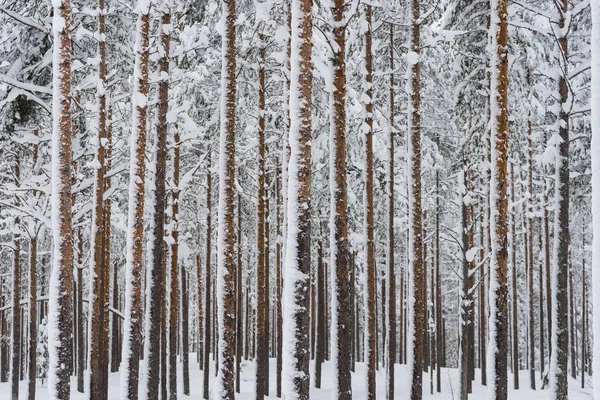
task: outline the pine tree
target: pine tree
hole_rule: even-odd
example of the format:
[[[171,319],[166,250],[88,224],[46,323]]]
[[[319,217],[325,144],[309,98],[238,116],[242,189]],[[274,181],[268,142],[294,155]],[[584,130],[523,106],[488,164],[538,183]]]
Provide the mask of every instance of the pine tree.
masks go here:
[[[177,357],[179,345],[179,318],[180,310],[179,306],[180,296],[179,283],[180,285],[179,264],[179,229],[178,225],[179,217],[180,167],[180,137],[177,126],[175,126],[174,142],[173,147],[173,170],[171,218],[170,228],[172,241],[171,246],[170,294],[169,309],[169,394],[169,400],[177,400]]]
[[[14,400],[19,400],[19,376],[21,357],[21,308],[20,306],[21,298],[21,236],[18,232],[13,234],[13,244],[14,248],[13,255],[12,284],[12,317],[11,340],[11,398]],[[14,173],[15,184],[18,188],[21,182],[20,161],[18,154],[15,154]],[[14,221],[15,226],[18,228],[20,224],[20,218],[17,216]],[[20,205],[18,197],[16,199],[16,206]]]
[[[334,367],[333,374],[332,398],[341,400],[346,399],[351,399],[352,393],[350,372],[352,340],[350,336],[351,317],[349,263],[348,223],[347,212],[348,205],[347,192],[346,161],[346,61],[345,14],[346,2],[342,0],[333,0],[333,37],[336,44],[332,59],[333,73],[333,85],[331,117],[332,124],[331,131],[330,165],[331,217],[330,235],[332,279],[332,302],[331,338],[332,358]]]
[[[206,192],[206,250],[204,285],[205,299],[204,304],[205,310],[203,315],[204,319],[203,362],[203,375],[204,383],[203,398],[208,400],[209,390],[211,335],[212,330],[211,327],[211,290],[212,286],[211,281],[211,259],[212,215],[212,182],[211,175],[212,161],[211,152],[210,148],[207,155]]]
[[[53,2],[53,33],[54,37],[53,90],[52,171],[52,207],[53,263],[50,282],[48,313],[49,372],[48,377],[48,395],[50,400],[68,400],[70,396],[70,379],[72,368],[72,351],[73,279],[73,237],[71,183],[72,149],[71,94],[71,0]]]
[[[219,193],[217,257],[218,255],[216,295],[218,302],[218,371],[214,393],[215,399],[233,399],[235,386],[234,381],[235,335],[235,278],[236,274],[234,210],[235,190],[235,152],[236,98],[236,31],[235,27],[236,15],[236,0],[224,0],[223,5],[223,19],[225,27],[222,39],[222,65],[220,153],[220,166]]]
[[[310,250],[311,214],[310,210],[311,188],[312,92],[312,0],[292,0],[291,15],[290,96],[289,104],[290,116],[290,128],[288,141],[290,149],[287,184],[284,200],[287,210],[284,218],[286,241],[284,252],[284,280],[283,299],[286,309],[283,320],[283,332],[287,333],[283,338],[282,395],[286,400],[308,400],[310,387],[309,368],[309,324]]]
[[[373,88],[372,19],[372,6],[367,4],[365,12],[366,27],[365,38],[365,68],[366,72],[365,81],[366,100],[365,104],[366,120],[365,139],[366,165],[365,180],[366,218],[365,222],[366,230],[366,254],[367,260],[366,264],[365,283],[365,361],[367,369],[367,392],[368,400],[374,400],[376,396],[376,354],[375,350],[376,330],[376,317],[375,313],[376,293],[376,275],[374,229],[374,219],[373,146],[373,100],[374,92]]]
[[[133,78],[132,109],[132,131],[130,139],[130,161],[129,176],[127,250],[125,278],[125,314],[122,353],[122,360],[120,400],[138,400],[139,362],[142,351],[142,287],[144,208],[146,156],[148,81],[149,67],[149,37],[150,25],[149,2],[145,0],[138,0],[135,42],[135,62]]]
[[[508,182],[508,142],[509,138],[508,117],[508,37],[507,9],[508,2],[504,0],[492,0],[491,5],[491,16],[490,33],[492,44],[490,85],[492,89],[490,97],[491,157],[490,205],[491,209],[490,229],[492,249],[490,267],[490,279],[489,302],[490,312],[489,323],[490,327],[487,368],[492,378],[488,390],[487,399],[507,400],[507,344],[508,322],[507,310],[508,294],[507,284],[508,266]]]
[[[407,140],[408,145],[409,205],[409,277],[408,306],[410,319],[408,337],[410,341],[409,350],[411,400],[422,400],[422,376],[424,357],[423,351],[424,343],[424,336],[420,333],[424,332],[426,308],[423,294],[426,288],[423,254],[421,188],[421,96],[420,90],[421,66],[419,58],[421,54],[420,27],[420,0],[411,0],[411,38],[409,59],[410,69],[408,94],[409,98],[409,136]]]

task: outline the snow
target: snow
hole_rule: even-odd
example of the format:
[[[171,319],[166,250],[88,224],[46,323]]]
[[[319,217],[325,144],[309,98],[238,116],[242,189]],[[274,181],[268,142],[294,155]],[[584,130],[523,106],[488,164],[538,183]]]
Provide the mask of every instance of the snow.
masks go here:
[[[426,386],[423,397],[426,400],[454,400],[458,398],[459,384],[459,375],[457,369],[443,368],[441,372],[442,382],[441,393],[430,394]],[[190,362],[190,396],[184,396],[182,392],[182,364],[178,362],[178,399],[202,399],[203,387],[203,373],[195,362]],[[254,400],[254,383],[255,369],[253,361],[242,361],[241,382],[241,393],[235,395],[237,400]],[[321,390],[311,386],[311,400],[329,400],[331,396],[331,363],[325,362],[323,366],[323,377]],[[366,365],[362,363],[356,363],[356,372],[352,373],[352,381],[353,399],[360,400],[366,399],[366,379],[362,379],[366,372]],[[407,366],[396,364],[395,369],[396,392],[395,399],[408,399],[410,392]],[[549,390],[539,390],[535,391],[524,387],[516,392],[509,384],[509,400],[547,400],[549,394]],[[591,395],[591,388],[580,389],[578,380],[569,380],[570,389],[569,400],[589,400]],[[110,373],[108,399],[112,400],[119,397],[119,373]],[[385,399],[385,369],[381,368],[376,374],[378,392],[377,399]],[[469,398],[476,399],[484,398],[486,387],[479,384],[480,372],[476,370],[477,381],[473,385],[473,393]],[[48,386],[38,381],[36,399],[48,399]],[[9,382],[0,383],[0,400],[10,400]],[[86,400],[87,396],[76,391],[76,378],[72,377],[72,400]],[[264,398],[268,400],[274,400],[278,399],[275,395],[275,374],[270,374],[270,380],[271,395]],[[526,382],[528,378],[528,371],[520,370],[520,378],[522,382]],[[271,358],[270,370],[275,371],[275,359]],[[21,381],[21,390],[26,391],[27,381]],[[429,373],[424,373],[423,378],[424,383],[429,381]],[[196,360],[196,353],[190,353],[190,360]],[[214,362],[211,362],[211,373],[214,377]],[[139,370],[144,370],[145,366],[143,361]],[[535,375],[540,385],[539,374]],[[509,371],[509,382],[513,378]],[[314,366],[311,361],[311,373]]]
[[[593,370],[597,374],[600,369],[600,0],[591,0],[592,27],[591,48],[592,105],[592,112],[591,116],[592,128],[591,160],[592,164],[592,203],[593,225],[592,262],[592,279],[593,313],[592,321],[594,342],[593,353]],[[594,400],[600,400],[600,383],[594,389]]]

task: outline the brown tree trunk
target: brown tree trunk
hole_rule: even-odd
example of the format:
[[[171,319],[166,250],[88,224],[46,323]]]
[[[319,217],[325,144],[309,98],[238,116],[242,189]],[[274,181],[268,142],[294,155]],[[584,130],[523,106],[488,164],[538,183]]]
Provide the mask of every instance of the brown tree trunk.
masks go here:
[[[490,350],[488,370],[494,371],[488,393],[493,394],[497,400],[507,400],[507,351],[508,315],[507,311],[508,293],[507,283],[508,265],[508,166],[509,125],[508,120],[508,47],[507,0],[498,0],[496,7],[492,10],[494,23],[491,28],[493,44],[492,51],[492,80],[491,102],[492,145],[494,150],[491,162],[492,170],[490,187],[493,201],[491,215],[490,237],[492,245],[492,250],[490,266],[490,327]]]
[[[85,360],[86,356],[85,345],[85,320],[83,316],[83,259],[84,255],[83,250],[83,240],[82,229],[80,226],[77,230],[77,252],[76,285],[76,312],[77,318],[75,322],[77,326],[77,389],[79,393],[84,393]]]
[[[390,37],[389,47],[390,69],[391,72],[390,77],[389,98],[390,106],[389,112],[390,117],[389,122],[389,147],[390,157],[389,166],[388,209],[388,256],[387,265],[388,269],[387,274],[388,281],[387,326],[387,335],[388,339],[386,352],[388,361],[386,380],[386,399],[391,400],[395,398],[395,365],[397,353],[396,344],[396,295],[395,262],[394,252],[395,244],[394,221],[394,205],[395,199],[394,176],[395,172],[394,165],[395,152],[394,141],[394,124],[395,112],[394,73],[394,29],[391,23],[389,29]]]
[[[38,338],[37,319],[37,237],[34,236],[30,241],[30,254],[29,277],[29,300],[28,304],[29,332],[29,347],[28,392],[28,400],[35,400],[36,390],[37,366],[37,342]]]
[[[55,158],[52,163],[53,199],[52,215],[54,248],[49,297],[49,333],[48,341],[49,347],[49,380],[53,386],[48,388],[50,397],[60,400],[68,400],[70,396],[70,379],[73,368],[72,358],[73,290],[73,237],[71,188],[72,148],[71,87],[71,0],[62,0],[54,3],[53,13],[54,57],[56,62],[53,66],[53,101],[55,105],[53,116],[53,128],[52,152]]]
[[[104,200],[106,164],[107,116],[106,82],[107,67],[105,34],[106,30],[105,17],[105,0],[99,0],[98,27],[98,53],[99,61],[97,98],[98,104],[98,125],[95,174],[94,215],[93,213],[92,245],[89,304],[89,326],[95,328],[89,330],[88,351],[89,373],[90,377],[88,391],[91,400],[106,400],[108,395],[108,351],[109,323],[108,315],[110,276],[110,267],[106,261],[106,253],[104,249],[106,235],[105,234],[105,204]]]
[[[122,397],[132,400],[137,400],[139,392],[139,360],[143,357],[142,340],[142,287],[144,211],[146,156],[147,114],[147,103],[140,99],[146,99],[148,92],[150,15],[149,8],[138,5],[138,10],[135,45],[134,91],[132,95],[132,131],[130,147],[129,197],[128,202],[129,213],[128,218],[127,253],[125,280],[125,314],[122,353],[123,367],[121,381],[121,389]]]
[[[119,370],[121,350],[120,347],[120,317],[115,313],[112,314],[111,345],[111,372],[116,372]],[[117,264],[115,263],[113,270],[113,291],[112,302],[114,310],[119,310],[119,296],[118,277]]]
[[[283,333],[282,314],[282,248],[281,239],[282,235],[281,218],[281,206],[280,169],[279,164],[277,161],[276,174],[276,216],[277,234],[278,238],[276,248],[276,275],[275,279],[276,289],[275,309],[276,315],[276,389],[276,396],[282,398],[282,375],[282,364],[283,360],[282,355],[282,337]]]
[[[335,366],[333,372],[332,398],[340,400],[351,399],[352,394],[350,370],[351,358],[351,339],[349,329],[351,322],[350,310],[349,253],[347,209],[346,146],[346,61],[345,12],[346,4],[345,0],[334,0],[332,9],[334,25],[333,30],[333,36],[336,46],[332,59],[334,86],[332,104],[331,157],[331,175],[336,184],[331,188],[332,208],[331,262],[332,274],[331,279],[335,281],[332,292],[332,329],[331,333],[332,357]]]
[[[574,306],[574,300],[573,275],[572,268],[569,268],[569,325],[570,347],[570,364],[571,376],[573,379],[577,379],[576,360],[577,356],[576,349],[576,344],[577,340],[576,335],[575,322],[574,313],[575,315]]]
[[[532,241],[529,229],[529,220],[527,214],[527,208],[526,203],[523,203],[522,214],[524,236],[524,249],[525,267],[527,272],[528,294],[528,331],[529,349],[528,347],[529,363],[530,389],[536,390],[535,372],[535,323],[534,317],[535,313],[534,304],[534,267],[532,264],[532,256],[531,258],[532,248],[530,245]],[[522,198],[526,196],[524,184],[522,182],[521,187],[521,192]]]
[[[148,400],[159,400],[159,385],[165,382],[164,375],[161,381],[161,349],[164,349],[161,331],[161,324],[164,332],[165,318],[163,310],[165,300],[165,244],[164,239],[166,195],[165,182],[166,177],[167,117],[169,102],[169,82],[168,78],[169,64],[170,34],[169,29],[161,29],[160,44],[162,48],[159,64],[159,101],[158,108],[156,154],[154,204],[154,221],[152,241],[152,261],[149,267],[149,295],[146,306],[147,321],[145,358],[147,362],[146,387]],[[171,26],[171,16],[166,8],[161,15],[161,26]]]
[[[204,366],[204,357],[203,352],[205,347],[204,342],[204,319],[203,298],[202,300],[204,283],[202,272],[201,254],[200,256],[199,252],[196,256],[197,280],[197,309],[198,317],[197,326],[198,332],[197,355],[197,361],[198,361],[200,370],[203,370]]]
[[[308,400],[310,387],[309,368],[310,355],[309,330],[310,255],[311,224],[310,199],[311,176],[312,100],[312,0],[292,0],[291,41],[291,61],[290,84],[295,90],[290,92],[290,125],[289,142],[290,148],[289,171],[289,185],[284,190],[287,195],[287,212],[284,219],[288,226],[286,233],[284,285],[283,296],[286,306],[292,308],[284,314],[287,335],[283,339],[283,351],[288,362],[284,363],[282,374],[282,396],[302,400]],[[294,231],[288,228],[294,226]]]
[[[178,256],[179,244],[179,232],[178,223],[179,219],[180,165],[180,136],[177,127],[175,125],[173,156],[173,181],[172,198],[171,235],[172,239],[171,250],[170,290],[169,315],[169,400],[177,400],[177,363],[179,312],[180,314],[179,303],[180,299],[179,284],[180,282]]]
[[[259,90],[258,149],[258,190],[257,199],[258,203],[257,216],[257,315],[257,324],[256,333],[257,337],[256,370],[256,400],[263,400],[268,393],[269,333],[269,292],[266,248],[265,244],[266,240],[265,224],[266,220],[265,213],[266,206],[265,179],[266,173],[265,164],[266,158],[265,147],[265,46],[263,42],[264,38],[261,33],[260,37],[258,82]]]
[[[440,181],[439,170],[437,167],[435,180],[436,184],[436,220],[435,241],[436,251],[435,278],[436,285],[435,289],[436,297],[435,303],[436,307],[436,362],[436,390],[439,394],[441,391],[441,374],[443,346],[442,333],[443,310],[442,299],[442,290],[440,266],[441,253],[440,250],[440,215],[441,211],[440,206],[440,196],[439,187]],[[438,137],[438,149],[439,147],[439,135]]]
[[[409,188],[409,219],[411,223],[409,231],[410,267],[411,271],[409,284],[410,288],[409,293],[415,298],[409,301],[411,323],[409,324],[411,332],[408,336],[411,341],[412,355],[413,356],[410,382],[411,400],[422,400],[422,376],[424,356],[423,351],[424,339],[421,334],[414,333],[424,332],[426,307],[423,294],[426,286],[423,255],[422,219],[421,198],[421,124],[420,105],[421,101],[420,90],[420,63],[419,59],[421,47],[420,38],[420,0],[411,0],[411,17],[412,29],[410,50],[417,58],[410,66],[410,83],[411,89],[409,93],[410,99],[409,113],[410,129],[408,141],[408,170],[410,183]]]
[[[207,154],[206,201],[206,252],[204,284],[205,298],[204,305],[205,309],[204,316],[204,334],[203,351],[204,355],[203,362],[203,382],[204,386],[203,395],[203,399],[208,399],[209,393],[210,362],[211,342],[211,286],[211,246],[212,224],[212,203],[211,199],[212,193],[212,182],[210,170],[212,168],[211,153],[210,149]]]
[[[222,86],[220,148],[220,175],[218,221],[219,230],[217,276],[218,283],[216,296],[219,300],[218,314],[219,338],[218,371],[214,395],[216,399],[233,399],[235,395],[235,306],[235,281],[236,273],[234,212],[235,192],[235,160],[236,86],[236,0],[225,0],[223,4],[224,32],[222,39]]]

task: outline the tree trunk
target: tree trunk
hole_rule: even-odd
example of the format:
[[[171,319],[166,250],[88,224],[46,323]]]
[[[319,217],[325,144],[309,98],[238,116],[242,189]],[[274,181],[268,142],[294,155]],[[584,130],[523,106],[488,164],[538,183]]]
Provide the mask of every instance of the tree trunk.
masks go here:
[[[180,137],[177,126],[175,126],[173,149],[173,172],[172,205],[172,213],[170,226],[172,239],[171,248],[170,292],[169,311],[169,391],[169,400],[177,400],[177,361],[179,316],[180,312],[179,305],[180,297],[179,286],[180,282],[178,257],[179,243],[179,231],[178,224],[179,220],[180,164]]]
[[[217,244],[217,253],[218,257],[216,295],[218,302],[218,328],[219,336],[218,373],[215,383],[216,387],[214,393],[215,399],[233,399],[235,395],[235,378],[234,374],[235,358],[235,280],[236,274],[234,209],[235,195],[235,160],[236,86],[236,0],[224,0],[223,8],[224,33],[222,39],[222,67],[220,151],[220,172],[218,222],[219,234]]]
[[[515,391],[519,389],[519,330],[518,326],[519,322],[518,317],[518,305],[517,282],[516,248],[516,230],[515,215],[516,211],[514,206],[515,204],[515,191],[514,168],[514,164],[511,164],[511,202],[513,206],[510,215],[511,223],[510,228],[511,241],[510,239],[511,249],[511,284],[512,294],[511,298],[512,302],[512,328],[513,346],[512,353],[513,375],[513,383]],[[485,363],[484,359],[481,363]]]
[[[435,302],[436,306],[436,318],[435,320],[436,326],[436,390],[439,394],[441,391],[441,374],[443,346],[442,333],[443,310],[442,299],[442,289],[440,267],[441,252],[440,251],[440,215],[441,211],[440,206],[440,197],[439,186],[440,182],[439,169],[436,168],[435,182],[436,188],[436,224],[435,237],[436,253],[435,276],[436,287],[435,288],[436,298]],[[436,141],[439,149],[439,134]]]
[[[77,231],[77,266],[76,270],[77,274],[76,279],[76,311],[77,319],[74,321],[77,325],[77,352],[76,356],[77,362],[77,391],[84,394],[84,379],[86,362],[85,357],[86,353],[85,348],[85,320],[83,316],[83,255],[83,240],[82,229],[80,226]]]
[[[262,400],[268,395],[269,363],[269,291],[266,246],[266,234],[265,230],[266,218],[266,206],[265,179],[266,173],[265,164],[266,158],[265,147],[265,46],[263,42],[264,38],[261,33],[260,37],[258,82],[259,92],[258,147],[258,190],[257,199],[258,203],[257,214],[257,314],[257,326],[256,330],[257,340],[256,369],[256,400]]]
[[[492,15],[491,34],[493,42],[491,58],[491,102],[490,111],[492,147],[490,194],[491,200],[490,236],[492,247],[490,267],[489,316],[490,329],[488,363],[487,369],[491,372],[492,381],[488,389],[488,397],[503,400],[507,400],[507,344],[508,322],[507,310],[508,292],[507,284],[508,262],[508,167],[509,126],[508,119],[508,47],[507,0],[493,0],[491,10]]]
[[[569,90],[566,75],[568,68],[565,64],[568,57],[568,31],[565,27],[569,4],[569,0],[562,0],[557,3],[558,11],[558,24],[560,35],[557,39],[559,53],[557,57],[560,64],[557,68],[559,72],[558,87],[559,108],[558,123],[558,134],[561,140],[557,150],[555,196],[556,200],[555,215],[554,243],[553,294],[553,306],[552,349],[550,375],[551,398],[557,400],[566,400],[568,396],[568,386],[569,328],[568,314],[569,310],[568,285],[570,236],[569,227],[569,210],[570,206],[569,187],[569,116],[567,112],[569,97]]]
[[[21,297],[21,234],[16,232],[13,236],[13,241],[14,253],[12,275],[12,318],[11,341],[11,396],[12,400],[19,400],[19,384],[21,353],[21,309],[20,305]],[[14,171],[15,185],[18,188],[20,184],[20,160],[17,155]],[[20,224],[20,219],[17,215],[14,220],[14,225],[17,230]],[[16,207],[20,203],[16,196],[15,201]]]
[[[200,370],[204,370],[204,350],[205,346],[204,341],[204,322],[205,320],[203,310],[203,288],[204,284],[202,272],[201,254],[200,256],[199,252],[196,256],[196,266],[197,270],[196,274],[197,280],[197,306],[198,320],[197,325],[198,333],[197,356],[197,361],[198,361]]]
[[[165,254],[164,230],[165,226],[165,206],[166,195],[165,184],[166,172],[167,122],[169,87],[168,73],[169,67],[170,30],[161,28],[160,44],[162,48],[159,63],[159,99],[158,106],[156,154],[154,204],[154,221],[151,239],[151,261],[148,266],[148,275],[149,295],[146,302],[146,336],[145,359],[147,363],[146,384],[146,400],[159,400],[159,385],[161,381],[161,351],[162,345],[161,326],[165,325],[163,317],[163,304],[166,300],[164,296]],[[166,7],[161,16],[161,26],[166,27],[171,25],[171,15]]]
[[[106,97],[107,83],[106,79],[107,69],[106,49],[105,0],[99,0],[98,27],[98,52],[99,62],[97,95],[98,107],[98,131],[96,139],[96,156],[92,234],[91,253],[89,307],[89,326],[95,328],[89,330],[88,346],[89,378],[88,392],[91,400],[106,400],[108,389],[108,348],[109,326],[108,313],[109,297],[110,268],[106,261],[106,254],[104,250],[105,234],[105,204],[104,200],[105,186],[107,125],[107,101]]]
[[[295,89],[290,92],[290,123],[289,140],[290,150],[288,187],[285,191],[287,195],[286,230],[285,263],[283,301],[289,309],[284,316],[284,330],[286,334],[283,340],[284,363],[282,373],[282,395],[286,398],[297,400],[307,400],[309,396],[310,381],[309,374],[309,329],[310,247],[310,187],[311,183],[312,91],[312,0],[292,0],[290,87]]]
[[[317,263],[317,297],[316,301],[317,305],[317,334],[315,360],[315,388],[321,388],[322,372],[322,366],[324,359],[325,343],[326,339],[325,334],[325,326],[326,322],[325,317],[325,290],[324,286],[325,280],[325,274],[323,260],[323,248],[322,241],[319,239],[317,252],[318,256]]]
[[[37,316],[37,237],[33,237],[30,241],[29,289],[28,317],[29,319],[29,348],[28,393],[28,400],[35,400],[36,390],[37,366],[37,341],[38,337]]]
[[[415,57],[414,63],[410,63],[409,117],[408,160],[409,188],[409,219],[412,223],[409,227],[409,258],[410,262],[409,285],[409,316],[411,320],[409,327],[408,337],[411,342],[412,366],[410,381],[411,400],[422,400],[422,376],[424,356],[423,352],[424,338],[420,333],[424,331],[426,307],[423,294],[426,286],[423,255],[422,219],[421,198],[421,124],[420,105],[421,101],[420,90],[420,4],[420,0],[411,0],[411,38],[410,51]]]
[[[276,371],[276,396],[282,398],[282,390],[281,386],[282,380],[282,337],[283,333],[282,324],[282,247],[281,241],[282,231],[280,216],[281,216],[281,203],[280,172],[279,162],[277,162],[276,173],[276,200],[277,204],[276,209],[277,240],[276,253],[276,297],[275,301],[276,305]]]
[[[203,362],[203,390],[203,398],[208,400],[209,392],[210,362],[211,342],[211,303],[211,246],[212,224],[212,203],[211,199],[212,193],[212,180],[210,171],[212,167],[211,154],[210,148],[207,155],[206,211],[206,252],[204,284],[205,298],[204,305],[205,309],[204,316],[204,334],[203,351],[204,355]]]
[[[150,26],[149,3],[144,0],[138,0],[135,45],[135,63],[133,79],[134,87],[132,97],[132,127],[130,141],[130,155],[128,213],[127,248],[125,279],[125,314],[122,353],[123,367],[121,373],[121,381],[120,400],[137,400],[139,392],[139,361],[142,355],[142,288],[144,209],[146,160],[147,106],[149,63],[149,36]]]
[[[71,187],[72,143],[71,88],[71,0],[61,0],[53,3],[53,34],[54,38],[53,89],[52,178],[52,216],[53,252],[49,296],[48,344],[49,348],[49,398],[53,400],[68,400],[70,396],[70,379],[72,368],[72,336],[71,329],[73,322],[73,237]]]
[[[388,253],[387,268],[388,287],[387,322],[387,336],[388,338],[386,351],[388,362],[386,378],[386,399],[391,400],[395,398],[395,365],[397,353],[396,344],[396,290],[394,249],[395,245],[394,220],[394,207],[395,197],[394,176],[395,172],[394,165],[395,152],[394,141],[395,98],[394,87],[394,32],[393,25],[390,23],[390,40],[389,45],[390,73],[389,102],[390,102],[389,109],[389,150],[390,154],[389,167],[388,206]]]
[[[182,336],[181,344],[182,346],[183,374],[183,394],[189,397],[190,393],[189,368],[189,333],[188,329],[189,305],[189,291],[187,273],[182,264],[181,271],[181,279],[182,301],[181,326]]]
[[[236,280],[236,368],[236,392],[240,394],[240,386],[241,360],[243,349],[243,345],[242,317],[243,313],[242,294],[242,267],[242,239],[241,196],[238,192],[237,201],[237,257]]]

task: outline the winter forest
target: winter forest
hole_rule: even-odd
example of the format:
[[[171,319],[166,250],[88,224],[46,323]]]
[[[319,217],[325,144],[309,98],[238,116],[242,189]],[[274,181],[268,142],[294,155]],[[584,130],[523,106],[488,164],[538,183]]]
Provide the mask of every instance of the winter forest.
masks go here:
[[[0,0],[0,400],[175,400],[180,399],[405,400],[600,400],[600,0]]]

